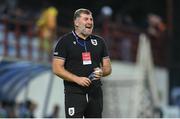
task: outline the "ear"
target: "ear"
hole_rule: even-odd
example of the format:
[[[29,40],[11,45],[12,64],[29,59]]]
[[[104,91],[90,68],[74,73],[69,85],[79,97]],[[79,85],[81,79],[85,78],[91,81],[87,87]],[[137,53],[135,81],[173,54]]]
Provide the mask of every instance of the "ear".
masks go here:
[[[77,19],[74,21],[74,24],[77,28],[79,25],[79,23]]]

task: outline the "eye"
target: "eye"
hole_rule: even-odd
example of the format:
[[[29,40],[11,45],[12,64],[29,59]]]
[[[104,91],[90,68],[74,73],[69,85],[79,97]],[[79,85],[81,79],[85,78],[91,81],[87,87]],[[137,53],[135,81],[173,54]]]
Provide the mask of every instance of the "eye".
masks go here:
[[[86,21],[89,19],[87,17],[83,19]]]

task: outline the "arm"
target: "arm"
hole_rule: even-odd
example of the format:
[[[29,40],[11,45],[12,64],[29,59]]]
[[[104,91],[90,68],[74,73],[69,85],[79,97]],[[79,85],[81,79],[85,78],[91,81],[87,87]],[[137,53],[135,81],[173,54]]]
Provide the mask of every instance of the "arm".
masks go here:
[[[103,77],[106,76],[110,75],[112,71],[110,59],[108,58],[103,58],[102,64],[102,68],[103,76],[102,74]]]
[[[95,70],[94,73],[96,78],[95,79],[97,80],[101,78],[102,77],[104,77],[110,75],[112,71],[110,59],[108,58],[104,58],[102,62],[102,65],[100,69],[98,68],[93,69]]]
[[[64,80],[77,83],[77,84],[85,87],[90,85],[91,83],[91,82],[88,78],[84,77],[79,77],[71,73],[64,68],[64,62],[66,62],[62,59],[57,58],[53,58],[52,65],[53,73],[56,74],[56,75]]]

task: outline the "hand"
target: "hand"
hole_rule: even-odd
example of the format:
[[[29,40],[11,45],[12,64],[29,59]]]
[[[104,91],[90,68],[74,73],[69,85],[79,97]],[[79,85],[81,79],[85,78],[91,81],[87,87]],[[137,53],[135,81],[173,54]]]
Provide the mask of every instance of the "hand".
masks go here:
[[[91,81],[86,77],[78,77],[76,81],[77,84],[82,86],[85,87],[89,87],[91,83]]]
[[[96,80],[100,79],[103,75],[103,73],[102,69],[98,67],[99,68],[95,68],[93,73],[94,73],[95,80]]]

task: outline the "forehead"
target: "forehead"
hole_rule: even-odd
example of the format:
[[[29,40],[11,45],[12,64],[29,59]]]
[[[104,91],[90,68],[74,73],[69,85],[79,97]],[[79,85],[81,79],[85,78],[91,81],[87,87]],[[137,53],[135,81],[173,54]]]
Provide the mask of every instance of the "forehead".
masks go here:
[[[92,18],[92,14],[88,14],[82,13],[80,14],[80,18]]]

